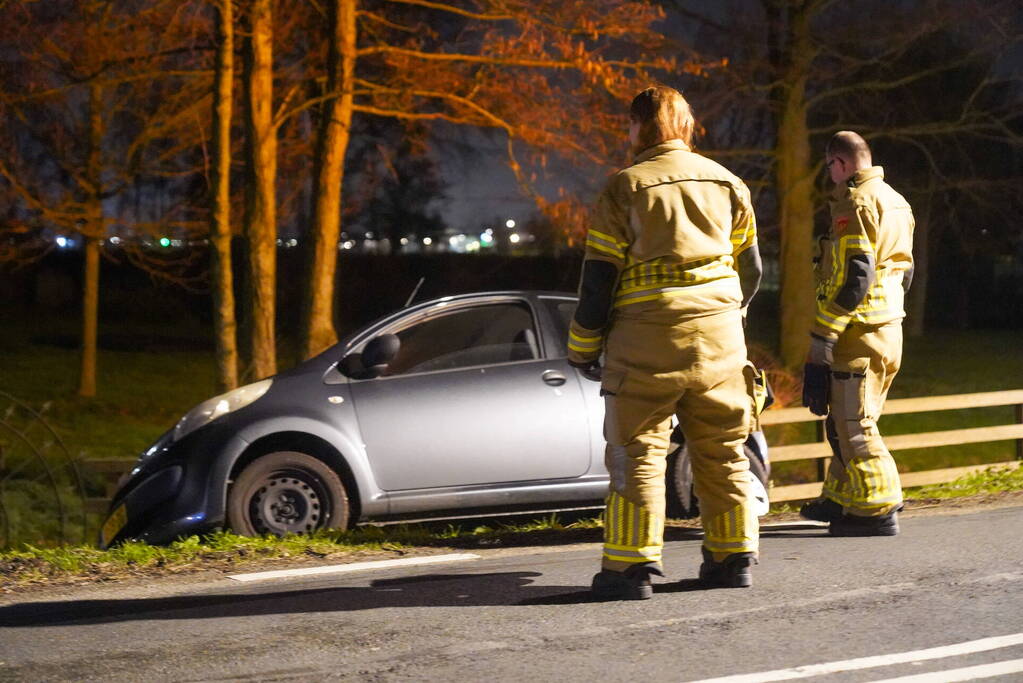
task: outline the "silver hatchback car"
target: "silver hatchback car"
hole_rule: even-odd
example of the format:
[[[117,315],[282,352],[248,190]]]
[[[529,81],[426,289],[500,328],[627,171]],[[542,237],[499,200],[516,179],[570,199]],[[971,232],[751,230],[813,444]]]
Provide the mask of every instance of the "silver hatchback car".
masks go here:
[[[205,401],[190,411],[143,453],[116,493],[99,539],[103,548],[128,538],[158,543],[224,526],[242,534],[299,533],[322,528],[346,528],[359,522],[601,507],[608,485],[602,434],[603,404],[597,384],[583,378],[567,361],[564,354],[568,325],[577,303],[575,295],[555,292],[508,291],[447,297],[405,308],[352,333],[328,350],[290,370]],[[682,435],[676,430],[668,471],[669,513],[689,517],[697,512]],[[762,509],[766,512],[767,449],[760,432],[746,443]]]

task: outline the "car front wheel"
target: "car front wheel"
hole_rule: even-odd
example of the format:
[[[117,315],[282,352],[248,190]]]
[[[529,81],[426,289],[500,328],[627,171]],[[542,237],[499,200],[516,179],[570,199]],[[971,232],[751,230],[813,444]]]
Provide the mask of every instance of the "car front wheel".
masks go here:
[[[666,514],[669,518],[688,519],[699,516],[699,502],[695,495],[692,467],[687,444],[678,442],[683,440],[673,435],[672,449],[667,458],[666,481]],[[748,442],[744,446],[744,451],[750,464],[750,470],[753,481],[754,506],[759,516],[766,514],[769,504],[766,491],[769,486],[770,469]]]
[[[296,452],[275,452],[260,457],[247,465],[228,489],[227,520],[231,530],[241,535],[251,536],[269,534],[280,536],[290,533],[305,533],[324,528],[346,528],[349,520],[349,501],[344,485],[336,472],[323,462],[311,456]]]

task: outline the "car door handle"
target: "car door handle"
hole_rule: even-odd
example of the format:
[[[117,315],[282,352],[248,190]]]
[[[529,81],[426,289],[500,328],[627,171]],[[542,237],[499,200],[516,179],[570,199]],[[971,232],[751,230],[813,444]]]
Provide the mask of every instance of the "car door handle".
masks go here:
[[[542,380],[547,384],[553,386],[560,386],[566,383],[567,379],[565,375],[558,371],[554,370],[545,370],[542,375]]]

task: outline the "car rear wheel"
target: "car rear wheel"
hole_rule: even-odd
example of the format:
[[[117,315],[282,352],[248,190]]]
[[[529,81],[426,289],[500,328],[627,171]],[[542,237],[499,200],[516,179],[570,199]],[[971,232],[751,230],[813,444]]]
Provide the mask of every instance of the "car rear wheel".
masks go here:
[[[288,533],[305,533],[324,528],[346,528],[349,520],[349,501],[344,485],[336,472],[323,462],[311,456],[296,452],[275,452],[260,457],[247,465],[237,477],[228,491],[227,512],[228,526],[236,533],[248,536],[271,534],[281,536]]]
[[[684,442],[668,454],[666,477],[666,515],[670,518],[687,519],[699,516],[699,502],[695,495],[693,484],[693,473],[687,446]],[[762,503],[766,505],[766,490],[769,485],[769,471],[762,459],[747,442],[743,447],[750,464],[750,472],[761,485],[754,493],[758,498],[764,496]],[[675,435],[671,439],[677,443]]]

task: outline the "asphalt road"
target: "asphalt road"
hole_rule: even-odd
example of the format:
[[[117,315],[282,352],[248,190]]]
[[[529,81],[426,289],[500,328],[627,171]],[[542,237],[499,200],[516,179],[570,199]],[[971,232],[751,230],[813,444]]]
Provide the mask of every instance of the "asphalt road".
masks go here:
[[[81,589],[58,598],[30,594],[0,599],[0,680],[159,680],[559,681],[686,681],[787,669],[781,673],[732,680],[788,680],[799,676],[821,681],[952,681],[1001,676],[995,680],[1023,680],[1023,506],[952,515],[913,516],[902,520],[903,534],[896,538],[834,539],[813,528],[766,530],[752,590],[697,590],[694,580],[700,557],[698,534],[677,531],[665,549],[669,577],[657,586],[652,601],[592,603],[586,591],[600,551],[593,545],[486,553],[479,559],[446,564],[240,583],[229,579],[170,581]]]

